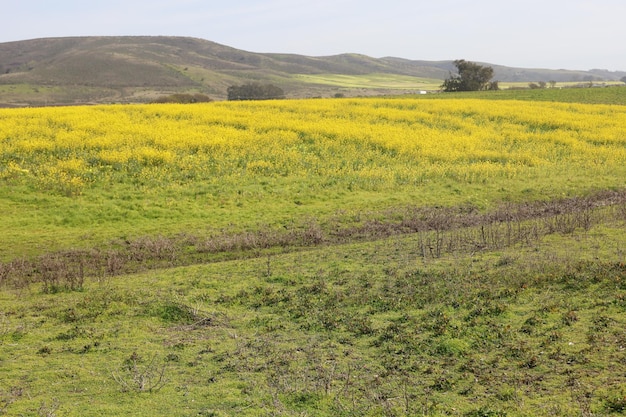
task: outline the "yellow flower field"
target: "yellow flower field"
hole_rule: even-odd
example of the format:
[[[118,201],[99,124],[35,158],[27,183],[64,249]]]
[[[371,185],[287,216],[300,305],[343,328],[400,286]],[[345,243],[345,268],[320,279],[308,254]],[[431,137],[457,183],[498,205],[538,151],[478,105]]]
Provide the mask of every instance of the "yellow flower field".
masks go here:
[[[294,101],[228,102],[197,105],[152,105],[11,109],[0,110],[0,178],[5,181],[23,181],[72,196],[101,182],[130,181],[150,185],[203,180],[232,182],[251,177],[275,176],[314,179],[321,184],[339,183],[362,189],[384,186],[419,185],[434,178],[450,178],[463,182],[483,181],[492,178],[514,178],[537,168],[564,167],[586,170],[590,173],[626,164],[626,108],[620,106],[477,100],[433,100],[376,98],[372,99],[325,99]]]

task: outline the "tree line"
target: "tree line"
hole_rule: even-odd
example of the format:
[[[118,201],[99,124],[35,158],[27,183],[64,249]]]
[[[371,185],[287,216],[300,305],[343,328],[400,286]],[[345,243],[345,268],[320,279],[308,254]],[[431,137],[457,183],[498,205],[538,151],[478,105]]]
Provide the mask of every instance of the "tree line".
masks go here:
[[[285,99],[284,91],[279,87],[270,84],[250,83],[240,85],[234,85],[227,88],[227,100],[256,100]],[[213,101],[210,97],[204,94],[198,93],[193,94],[187,93],[176,93],[170,95],[162,96],[155,99],[150,103],[175,103],[182,104],[208,102]]]
[[[285,97],[284,91],[279,87],[269,84],[249,83],[237,86],[235,85],[228,87],[227,92],[227,96],[228,100],[259,100],[280,99],[284,99]]]

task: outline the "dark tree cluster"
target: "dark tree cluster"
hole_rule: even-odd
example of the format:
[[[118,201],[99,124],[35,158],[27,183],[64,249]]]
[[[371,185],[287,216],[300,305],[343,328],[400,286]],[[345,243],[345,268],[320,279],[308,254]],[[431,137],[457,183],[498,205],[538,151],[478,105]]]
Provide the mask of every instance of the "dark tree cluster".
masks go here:
[[[204,94],[196,93],[197,94],[179,93],[160,97],[151,102],[154,103],[179,103],[184,104],[206,102],[211,102],[212,100],[210,97]]]
[[[455,60],[454,64],[457,68],[458,75],[451,74],[449,78],[445,80],[442,86],[443,91],[447,92],[466,91],[497,90],[499,89],[497,81],[491,81],[495,72],[492,67],[483,66],[472,62],[466,61],[462,60]]]
[[[280,99],[285,98],[284,91],[279,87],[269,84],[250,83],[239,86],[230,86],[227,90],[228,100],[259,100]]]

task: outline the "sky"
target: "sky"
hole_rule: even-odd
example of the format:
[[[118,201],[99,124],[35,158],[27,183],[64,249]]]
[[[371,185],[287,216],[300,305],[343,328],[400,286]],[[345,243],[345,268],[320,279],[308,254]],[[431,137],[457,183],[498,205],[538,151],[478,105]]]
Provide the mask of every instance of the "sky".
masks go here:
[[[601,69],[626,71],[626,1],[620,0],[305,0],[0,0],[0,43],[46,37],[147,35],[190,36],[200,38],[252,52],[292,53],[313,56],[356,53],[378,58],[392,56],[415,60],[441,60],[464,59],[477,62],[516,67],[583,70]]]

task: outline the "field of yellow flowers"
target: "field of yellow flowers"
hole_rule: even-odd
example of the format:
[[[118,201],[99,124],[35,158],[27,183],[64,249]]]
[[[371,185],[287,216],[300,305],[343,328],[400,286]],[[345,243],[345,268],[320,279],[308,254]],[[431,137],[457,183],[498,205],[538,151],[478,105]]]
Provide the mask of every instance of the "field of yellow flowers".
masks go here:
[[[433,204],[442,196],[458,194],[456,203],[484,201],[488,205],[498,199],[540,198],[583,193],[596,188],[623,187],[626,176],[626,107],[613,105],[461,99],[427,100],[416,98],[361,98],[353,99],[320,99],[250,102],[221,102],[193,105],[110,105],[106,106],[10,109],[0,110],[0,178],[5,208],[17,199],[15,193],[38,193],[54,199],[56,209],[64,212],[81,211],[91,224],[99,222],[96,208],[104,198],[115,203],[161,193],[162,202],[145,202],[162,210],[146,216],[155,219],[172,217],[168,207],[187,220],[182,200],[204,197],[203,211],[232,202],[231,209],[245,205],[251,218],[260,211],[267,211],[267,199],[301,205],[306,200],[313,203],[316,195],[325,195],[330,212],[358,200],[355,195],[379,195],[378,202],[408,194],[419,203]],[[42,219],[39,230],[52,223],[62,227],[64,221]],[[225,223],[240,222],[240,218],[225,219]],[[16,218],[11,227],[25,223]],[[485,195],[476,195],[477,190],[487,190]],[[24,210],[34,210],[26,201]],[[248,193],[245,187],[257,187]]]

